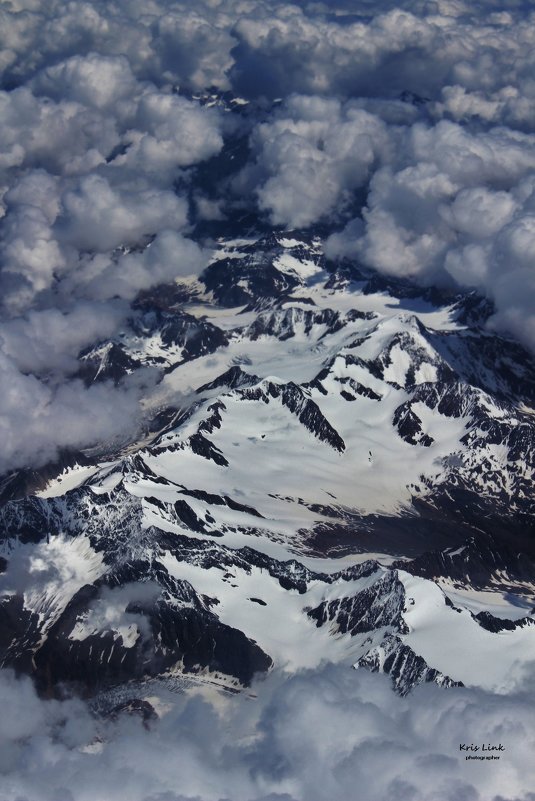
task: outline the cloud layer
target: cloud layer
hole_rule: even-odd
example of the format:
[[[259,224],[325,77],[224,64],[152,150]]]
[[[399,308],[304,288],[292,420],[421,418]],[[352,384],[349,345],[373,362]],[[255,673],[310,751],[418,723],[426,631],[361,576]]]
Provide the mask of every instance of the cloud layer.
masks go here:
[[[175,93],[169,82],[159,86],[135,74],[136,63],[124,54],[124,31],[111,8],[105,18],[87,4],[76,4],[66,10],[52,4],[45,19],[33,4],[9,4],[3,12],[6,39],[4,89],[0,94],[0,182],[2,201],[0,211],[1,305],[0,336],[2,385],[9,388],[0,401],[0,428],[4,445],[0,463],[0,472],[27,465],[37,467],[57,456],[59,449],[109,444],[134,436],[140,421],[139,401],[145,380],[136,378],[117,387],[106,383],[88,388],[76,377],[78,353],[85,347],[113,335],[128,323],[129,303],[139,291],[180,276],[199,273],[206,261],[201,248],[184,235],[191,223],[186,194],[174,190],[177,179],[188,185],[184,171],[218,153],[223,144],[219,114]],[[140,27],[132,22],[132,39]]]
[[[17,681],[10,672],[0,672],[0,696],[3,713],[0,724],[2,797],[6,801],[123,801],[223,801],[346,801],[354,796],[379,801],[533,801],[535,774],[532,757],[535,741],[533,696],[530,686],[514,697],[490,696],[475,690],[442,690],[433,685],[422,687],[406,700],[394,696],[385,677],[326,664],[322,669],[293,676],[273,675],[254,689],[258,697],[222,697],[210,701],[201,695],[184,696],[163,692],[159,704],[167,712],[146,729],[138,716],[123,714],[113,722],[97,720],[80,701],[39,701],[27,679]],[[499,761],[467,761],[459,743],[504,745]]]

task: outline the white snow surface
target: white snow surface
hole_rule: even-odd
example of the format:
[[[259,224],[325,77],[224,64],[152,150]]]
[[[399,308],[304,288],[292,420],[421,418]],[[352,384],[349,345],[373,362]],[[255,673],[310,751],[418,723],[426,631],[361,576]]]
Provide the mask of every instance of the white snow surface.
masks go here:
[[[317,667],[326,659],[350,664],[352,659],[359,651],[360,641],[347,635],[334,635],[326,625],[317,629],[315,621],[306,615],[305,608],[315,606],[324,601],[358,592],[373,584],[380,573],[351,582],[340,580],[329,586],[317,581],[304,594],[282,588],[277,580],[264,570],[253,568],[250,574],[232,567],[230,578],[221,578],[228,571],[220,568],[201,570],[193,565],[178,561],[167,552],[162,560],[170,575],[190,581],[198,591],[218,598],[217,613],[222,622],[239,629],[259,644],[261,648],[271,655],[277,666],[290,672],[300,669]],[[249,599],[258,598],[265,606]]]
[[[411,632],[402,639],[430,665],[447,675],[469,686],[476,686],[500,693],[512,692],[524,680],[527,665],[535,660],[535,625],[497,633],[492,633],[481,627],[472,617],[467,607],[459,612],[445,604],[443,592],[436,584],[400,571],[400,576],[408,597],[414,600],[414,605],[408,604],[404,618]]]
[[[37,497],[48,498],[60,496],[81,485],[88,479],[97,473],[100,468],[98,466],[86,465],[83,466],[77,465],[73,467],[65,469],[58,477],[49,482],[43,490],[36,492]]]

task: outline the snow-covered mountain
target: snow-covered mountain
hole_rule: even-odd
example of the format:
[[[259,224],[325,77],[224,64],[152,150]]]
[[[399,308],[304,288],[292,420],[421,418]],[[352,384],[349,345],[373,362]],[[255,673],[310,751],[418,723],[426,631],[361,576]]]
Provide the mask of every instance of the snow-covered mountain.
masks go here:
[[[515,342],[498,336],[486,325],[493,308],[479,297],[422,289],[370,273],[354,264],[332,265],[324,259],[320,238],[294,231],[215,240],[211,262],[201,277],[142,293],[133,304],[131,324],[114,341],[103,341],[79,354],[79,374],[86,382],[117,381],[142,366],[160,371],[145,397],[146,428],[139,441],[80,454],[66,453],[62,462],[39,471],[6,475],[2,485],[0,637],[1,664],[33,674],[43,692],[55,693],[63,682],[90,694],[130,691],[142,695],[145,681],[211,682],[226,688],[242,688],[274,665],[292,671],[330,661],[390,674],[394,688],[403,695],[420,682],[474,685],[505,692],[521,678],[523,666],[535,658],[533,510],[535,374],[530,356]]]

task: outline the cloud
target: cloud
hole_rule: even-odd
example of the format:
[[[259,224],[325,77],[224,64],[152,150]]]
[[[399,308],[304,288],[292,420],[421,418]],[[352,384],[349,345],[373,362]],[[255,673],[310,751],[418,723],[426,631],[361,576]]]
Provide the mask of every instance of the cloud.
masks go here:
[[[4,169],[15,168],[31,167],[44,169],[53,174],[86,172],[105,162],[106,157],[120,142],[114,118],[73,101],[63,100],[55,102],[45,97],[36,97],[27,86],[22,86],[10,92],[0,91],[1,132],[0,167]]]
[[[53,0],[43,9],[40,3],[16,0],[2,12],[4,82],[11,86],[26,83],[41,70],[55,71],[57,63],[98,54],[107,59],[125,58],[134,77],[161,85],[169,82],[195,90],[213,86],[238,89],[254,97],[263,94],[274,98],[294,93],[364,96],[379,96],[409,90],[439,99],[443,88],[461,86],[469,94],[498,95],[504,90],[516,88],[522,98],[529,90],[532,55],[530,6],[523,3],[488,2],[481,7],[456,0],[424,3],[419,0],[360,2],[293,3],[240,0],[200,1],[193,10],[187,3],[168,0],[151,0],[150,4],[132,0],[127,3],[87,2],[79,0],[66,4]],[[87,81],[87,73],[78,73],[82,82]]]
[[[184,83],[196,91],[211,86],[216,86],[222,90],[231,88],[226,74],[233,63],[231,52],[236,43],[231,33],[232,16],[219,13],[217,7],[224,4],[200,4],[194,11],[185,4],[174,3],[168,13],[164,12],[157,21],[154,50],[157,56],[159,78]],[[232,4],[226,5],[232,15]],[[236,10],[239,14],[239,3],[236,3]]]
[[[263,0],[201,0],[194,7],[178,0],[8,1],[0,8],[0,408],[0,473],[53,460],[61,449],[107,448],[137,437],[142,421],[140,401],[158,378],[152,371],[137,371],[115,386],[106,381],[87,387],[77,376],[79,351],[128,329],[137,292],[202,271],[208,254],[191,236],[197,220],[224,220],[232,202],[282,228],[331,226],[325,249],[330,258],[349,258],[384,273],[431,284],[477,289],[496,303],[492,325],[535,349],[535,151],[533,9],[525,2],[442,0],[270,2]],[[0,766],[5,801],[179,801],[183,799],[255,801],[346,801],[357,793],[368,801],[446,801],[533,800],[533,685],[507,698],[472,690],[420,688],[407,700],[394,697],[385,678],[330,665],[291,678],[275,673],[254,688],[257,698],[176,696],[160,685],[149,690],[171,708],[147,732],[135,717],[99,721],[81,701],[40,701],[28,680],[0,672]],[[249,136],[248,160],[221,182],[197,183],[198,166],[219,155],[230,138]],[[89,625],[137,626],[140,617],[126,611],[129,594],[110,590],[96,601]],[[215,87],[245,95],[251,103],[239,117],[194,97]],[[464,761],[458,742],[504,742],[507,750],[496,764]]]
[[[117,387],[107,384],[88,387],[75,377],[81,350],[128,329],[129,304],[140,290],[201,271],[207,261],[201,247],[185,236],[190,226],[189,169],[218,153],[223,145],[221,113],[175,93],[173,83],[183,78],[171,72],[173,29],[169,3],[147,5],[74,2],[68,6],[52,1],[45,10],[38,4],[23,0],[2,6],[3,72],[0,96],[0,380],[8,389],[0,402],[0,427],[5,445],[0,462],[0,472],[28,465],[36,467],[56,458],[59,448],[84,448],[136,437],[140,422],[139,400],[149,376],[130,377]],[[189,19],[205,52],[190,51],[187,68],[198,73],[214,37],[228,36],[193,13]]]
[[[434,283],[478,289],[494,301],[497,311],[491,325],[511,333],[531,349],[535,348],[534,294],[535,264],[532,237],[534,200],[532,172],[535,168],[535,135],[498,128],[473,133],[452,122],[442,121],[432,127],[416,123],[405,132],[394,160],[373,174],[362,220],[350,225],[327,241],[326,249],[329,256],[355,258],[384,273],[411,278],[428,285]]]
[[[344,4],[347,14],[335,13],[343,4],[308,5],[303,9],[284,3],[274,9],[258,2],[253,10],[239,19],[233,31],[240,44],[233,52],[235,64],[230,73],[235,86],[250,97],[262,92],[270,97],[282,97],[292,92],[330,95],[391,97],[408,90],[422,96],[438,100],[443,87],[462,86],[470,92],[497,93],[516,83],[520,73],[526,80],[533,57],[530,42],[530,14],[500,2],[480,8],[460,2],[418,2]]]
[[[172,192],[146,189],[136,192],[122,192],[115,190],[105,178],[97,175],[90,175],[81,179],[76,187],[66,192],[62,198],[62,215],[58,222],[59,237],[80,251],[108,252],[120,246],[131,246],[140,242],[145,236],[156,234],[160,229],[184,228],[187,221],[187,204]]]
[[[107,256],[97,256],[86,259],[84,273],[77,273],[64,282],[66,291],[74,291],[98,300],[110,300],[116,297],[131,300],[141,291],[154,285],[172,282],[176,278],[199,274],[208,262],[208,254],[195,243],[178,233],[164,228],[156,236],[141,252],[129,252],[112,259]]]
[[[148,582],[126,584],[116,588],[102,587],[98,597],[89,608],[88,613],[78,619],[70,637],[82,639],[93,634],[111,631],[119,633],[127,647],[134,644],[139,637],[148,639],[151,634],[149,621],[143,611],[145,607],[152,606],[161,592],[161,587],[155,582]]]
[[[0,341],[3,354],[22,372],[42,376],[47,376],[54,372],[62,374],[75,373],[78,367],[77,356],[83,348],[96,341],[112,336],[126,317],[127,310],[123,304],[117,303],[104,304],[85,301],[75,305],[69,310],[62,310],[58,308],[32,309],[24,316],[19,316],[0,323]]]
[[[129,379],[117,388],[110,384],[88,387],[73,377],[78,368],[77,356],[84,348],[116,334],[126,324],[129,314],[128,302],[142,289],[202,270],[206,260],[200,247],[178,232],[188,225],[187,202],[171,191],[157,187],[121,188],[97,173],[66,181],[41,169],[27,171],[14,181],[4,196],[5,215],[0,222],[3,269],[0,275],[3,313],[0,323],[0,374],[3,386],[8,388],[0,401],[0,426],[4,445],[0,463],[0,472],[28,465],[36,468],[56,458],[60,448],[77,448],[121,442],[136,435],[140,424],[139,400],[143,394],[143,384]],[[141,252],[128,254],[128,247],[141,244]],[[113,255],[120,245],[123,251]]]
[[[42,94],[60,101],[66,99],[77,102],[86,107],[107,110],[123,100],[131,101],[139,90],[136,79],[131,69],[128,59],[124,56],[103,56],[96,53],[91,53],[86,56],[77,55],[42,70],[31,83],[36,94]]]
[[[311,96],[291,96],[270,122],[259,125],[252,134],[252,146],[257,155],[255,168],[258,184],[255,190],[261,209],[268,211],[273,224],[291,227],[304,227],[325,218],[349,203],[354,192],[365,184],[373,168],[389,151],[390,141],[385,124],[377,117],[351,103],[343,105],[337,100]]]
[[[176,167],[187,167],[207,159],[219,152],[223,144],[221,133],[219,116],[216,111],[201,107],[179,96],[167,93],[147,92],[140,98],[135,119],[135,130],[127,133],[131,143],[125,157],[115,160],[118,166],[124,165],[135,171],[162,173],[172,176],[176,174]]]
[[[254,687],[254,697],[186,695],[172,694],[161,685],[147,688],[147,696],[160,695],[157,705],[165,713],[146,730],[136,716],[122,715],[114,721],[96,720],[80,701],[38,701],[28,679],[16,680],[10,672],[0,672],[0,699],[14,726],[0,726],[2,784],[5,800],[56,801],[61,798],[78,801],[100,798],[112,801],[128,797],[132,801],[178,801],[182,799],[249,801],[345,801],[357,792],[369,801],[400,799],[407,801],[496,801],[500,799],[531,801],[534,776],[531,757],[534,745],[533,698],[529,682],[516,696],[494,696],[470,689],[441,690],[434,685],[421,687],[406,699],[391,695],[388,678],[327,664],[318,670],[290,676],[275,673]],[[499,761],[467,761],[458,746],[462,743],[505,745]],[[115,599],[110,620],[116,625]]]
[[[21,372],[12,361],[2,355],[0,359],[0,373],[5,390],[0,399],[0,434],[3,445],[0,461],[0,470],[5,471],[30,465],[35,468],[56,459],[61,448],[79,449],[93,445],[116,447],[138,431],[140,420],[139,398],[142,394],[142,388],[125,384],[118,388],[107,382],[86,387],[80,379],[49,380]]]

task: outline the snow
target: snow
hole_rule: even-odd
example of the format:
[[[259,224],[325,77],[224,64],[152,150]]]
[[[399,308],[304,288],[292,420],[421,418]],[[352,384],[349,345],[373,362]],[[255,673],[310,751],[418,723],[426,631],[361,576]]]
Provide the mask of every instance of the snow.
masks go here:
[[[412,364],[412,360],[411,355],[404,350],[402,350],[400,346],[396,344],[392,349],[390,353],[390,363],[384,370],[383,376],[385,380],[403,387],[405,385],[407,373]]]
[[[279,238],[279,243],[282,247],[287,248],[292,248],[297,247],[302,245],[302,242],[300,240],[289,238]]]
[[[530,615],[533,608],[532,600],[523,596],[500,592],[475,590],[471,588],[462,588],[445,579],[439,579],[438,583],[446,595],[456,606],[466,608],[474,614],[486,611],[499,618],[510,620],[517,620]]]
[[[252,535],[235,532],[237,525],[256,531],[255,541],[265,537],[284,543],[284,548],[299,547],[299,531],[327,518],[306,508],[306,504],[319,503],[318,491],[326,493],[321,503],[337,506],[341,513],[378,513],[394,515],[411,505],[413,487],[422,475],[438,480],[449,460],[466,461],[466,447],[461,442],[471,418],[448,418],[418,402],[411,407],[421,421],[423,431],[435,439],[432,447],[415,446],[403,441],[391,424],[395,410],[411,397],[402,388],[413,363],[413,351],[417,354],[415,382],[436,380],[439,356],[420,331],[418,320],[435,330],[450,331],[456,328],[454,304],[440,309],[420,299],[396,299],[386,293],[362,294],[363,284],[354,283],[340,290],[328,290],[316,280],[318,248],[291,236],[278,238],[285,251],[277,257],[279,269],[298,270],[304,283],[300,290],[322,308],[335,310],[345,316],[350,310],[373,311],[375,318],[347,320],[341,329],[328,334],[324,325],[315,325],[307,334],[298,314],[292,318],[294,336],[284,340],[267,334],[251,341],[246,330],[258,313],[242,313],[244,308],[224,309],[196,301],[186,309],[196,316],[207,318],[230,333],[230,344],[207,355],[175,367],[154,390],[145,407],[156,411],[166,406],[188,407],[192,401],[205,401],[183,428],[166,436],[162,444],[180,448],[157,456],[141,451],[150,469],[172,482],[238,498],[248,489],[242,501],[256,508],[265,518],[263,522],[219,506],[209,510],[227,541],[250,541]],[[292,382],[304,385],[332,362],[329,374],[321,381],[327,395],[314,388],[308,394],[346,443],[346,451],[340,454],[305,428],[276,398],[267,403],[242,400],[239,392],[224,393],[221,388],[195,393],[237,363],[246,372],[277,383]],[[207,413],[206,406],[215,396],[224,402],[222,426],[207,436],[230,462],[226,468],[190,452],[186,438],[195,432]],[[146,492],[169,503],[176,497],[176,489],[150,483],[133,485],[125,483],[134,495]],[[340,395],[347,380],[355,381],[379,395],[380,402],[358,394],[351,404]],[[345,359],[356,355],[365,361],[385,356],[384,381],[362,364],[352,364]],[[255,240],[220,241],[217,252],[235,251]],[[118,481],[117,474],[92,482],[98,492]],[[497,445],[487,455],[503,464],[505,450]],[[208,506],[190,499],[189,503],[202,518]],[[297,300],[284,303],[284,309],[299,311],[303,305]],[[409,350],[392,339],[407,334]],[[311,257],[295,256],[297,246]],[[147,517],[158,514],[148,509]]]
[[[58,497],[80,486],[99,471],[100,467],[92,465],[88,466],[83,466],[77,465],[74,467],[65,469],[58,477],[48,482],[45,488],[35,493],[38,497],[46,498]]]
[[[315,326],[308,336],[298,329],[295,336],[284,341],[267,336],[254,340],[247,339],[242,333],[236,335],[227,347],[219,348],[217,352],[196,359],[194,365],[187,363],[178,366],[165,377],[151,398],[151,405],[171,405],[178,395],[185,395],[216,378],[235,364],[240,364],[243,370],[264,377],[275,375],[281,380],[302,383],[312,380],[322,368],[325,362],[355,336],[368,328],[370,323],[358,320],[344,328],[319,340],[324,331],[323,326]],[[252,321],[245,318],[240,322],[244,327]],[[220,325],[219,317],[216,322]]]
[[[442,414],[436,410],[432,410],[427,406],[420,402],[412,403],[412,410],[422,422],[422,429],[437,442],[442,442],[447,443],[447,450],[454,451],[461,446],[460,437],[464,435],[466,431],[466,427],[469,421],[469,417],[450,418]]]
[[[171,405],[222,374],[233,363],[240,363],[245,372],[255,373],[263,379],[274,376],[278,382],[293,381],[301,384],[311,380],[338,353],[331,375],[321,382],[329,393],[327,397],[314,390],[310,396],[346,442],[346,451],[342,456],[306,430],[289,411],[276,400],[266,406],[239,400],[234,394],[222,395],[219,388],[206,396],[221,396],[226,406],[222,428],[209,437],[226,455],[231,467],[222,469],[199,457],[180,452],[180,464],[195,481],[195,486],[211,491],[230,493],[236,487],[248,487],[252,505],[269,516],[265,495],[269,492],[278,494],[282,482],[289,494],[317,503],[317,487],[321,486],[334,495],[338,503],[361,512],[396,512],[412,499],[408,484],[417,483],[421,474],[434,475],[441,459],[463,448],[459,440],[465,433],[466,418],[446,418],[421,404],[417,408],[425,428],[437,442],[432,448],[415,447],[404,442],[393,428],[391,422],[395,409],[409,397],[377,378],[360,365],[345,365],[342,354],[356,351],[343,348],[357,334],[371,337],[356,352],[364,358],[374,358],[399,326],[399,320],[386,329],[366,320],[358,320],[318,341],[318,333],[307,336],[297,330],[296,336],[283,342],[266,336],[254,341],[237,338],[228,347],[195,361],[195,371],[188,362],[167,375],[152,399],[155,406]],[[339,395],[343,386],[332,379],[345,377],[358,381],[383,397],[381,402],[360,396],[351,405]],[[410,361],[410,355],[401,350],[384,379],[402,386]],[[151,463],[152,469],[174,481],[179,480],[174,466],[177,456],[172,456],[156,465]],[[262,465],[257,481],[249,467],[254,464]],[[192,419],[199,422],[205,413],[201,408]],[[369,449],[373,454],[373,462],[368,461]],[[185,429],[178,438],[184,439]]]
[[[439,308],[422,300],[403,301],[383,292],[363,294],[364,282],[351,282],[346,288],[338,289],[327,289],[319,283],[297,288],[292,294],[296,299],[301,296],[311,298],[318,308],[332,308],[346,311],[353,308],[363,312],[372,312],[385,319],[392,317],[398,317],[400,313],[407,314],[407,308],[411,308],[410,316],[416,316],[429,330],[444,331],[457,331],[464,330],[465,326],[460,325],[455,318],[456,314],[455,304],[450,305]]]
[[[120,470],[113,469],[117,466],[117,462],[105,463],[101,465],[101,470],[96,473],[89,485],[90,489],[94,494],[99,495],[112,491],[118,485],[122,478],[122,474]]]
[[[437,369],[435,365],[423,362],[417,369],[415,373],[415,383],[417,384],[429,382],[435,382],[437,379]]]
[[[74,641],[83,641],[89,636],[101,633],[101,625],[96,625],[89,619],[84,621],[80,620],[77,621],[74,628],[69,635],[68,639]],[[112,622],[109,630],[115,631],[120,638],[124,647],[129,648],[133,647],[140,636],[137,628],[134,624],[126,625],[114,624]]]
[[[492,633],[482,628],[472,617],[468,608],[458,612],[445,604],[444,593],[435,583],[399,571],[408,598],[414,599],[414,605],[408,604],[404,618],[411,632],[401,638],[433,668],[468,686],[475,686],[499,693],[511,692],[520,685],[524,677],[525,666],[535,659],[535,643],[534,628],[530,627],[497,633]]]
[[[252,238],[237,238],[233,239],[221,239],[211,255],[209,264],[220,260],[232,258],[235,259],[241,259],[245,258],[246,254],[240,252],[240,248],[247,247],[255,243],[256,239]]]
[[[208,320],[223,330],[233,330],[252,323],[257,315],[255,311],[243,313],[246,306],[241,306],[229,308],[225,308],[210,304],[195,304],[193,305],[188,305],[187,312],[195,317]]]
[[[315,581],[305,594],[300,594],[296,591],[283,589],[277,580],[264,570],[253,567],[250,574],[236,568],[213,568],[202,570],[185,562],[179,562],[167,551],[160,559],[168,571],[175,578],[188,581],[201,593],[218,598],[219,603],[215,609],[221,621],[239,629],[256,642],[266,652],[271,655],[277,667],[290,671],[316,667],[328,656],[329,660],[351,662],[360,647],[360,642],[348,635],[333,636],[328,626],[316,627],[316,622],[304,613],[305,607],[314,607],[323,601],[354,594],[373,584],[381,573],[375,573],[369,577],[350,582],[339,580],[330,586]],[[265,602],[265,607],[249,599],[258,598]],[[230,576],[223,580],[223,574],[231,572]]]
[[[315,262],[309,259],[299,259],[288,253],[284,253],[273,262],[275,267],[282,272],[288,272],[293,273],[305,279],[308,279],[315,275],[323,273],[323,269]]]
[[[364,513],[397,513],[412,500],[411,484],[418,484],[420,475],[435,475],[443,458],[462,449],[461,438],[466,432],[466,418],[448,418],[422,404],[413,406],[425,429],[436,441],[431,447],[413,446],[402,440],[391,424],[395,409],[408,398],[407,394],[371,375],[360,365],[346,365],[342,355],[336,359],[331,374],[322,382],[328,394],[314,390],[310,396],[346,443],[346,451],[341,454],[305,428],[293,414],[275,398],[266,403],[241,399],[239,393],[214,391],[225,405],[221,426],[208,437],[225,456],[230,466],[221,467],[186,449],[157,455],[142,454],[153,471],[174,482],[233,497],[247,487],[247,501],[268,519],[261,526],[276,531],[297,531],[319,517],[294,501],[300,498],[311,504],[318,502],[318,486],[331,495],[331,500],[347,509]],[[256,372],[276,382],[312,380],[327,360],[324,350],[310,355],[310,345],[305,342],[289,346],[290,340],[280,343],[264,338],[253,342],[239,341],[240,353],[253,363],[241,365],[245,371]],[[213,380],[228,367],[221,354],[196,360],[195,383],[200,384]],[[359,395],[351,405],[339,395],[344,385],[335,381],[345,376],[359,381],[382,397],[381,402]],[[192,392],[190,367],[185,365],[166,377],[161,391]],[[183,443],[197,428],[207,414],[205,406],[201,406],[181,430],[167,435],[162,444]],[[348,334],[343,330],[326,339],[325,348],[343,354],[340,346]],[[276,501],[268,496],[279,494],[282,486],[290,501]],[[219,508],[212,511],[219,523],[222,513]],[[152,493],[161,498],[157,488]],[[373,344],[367,349],[377,350]]]

